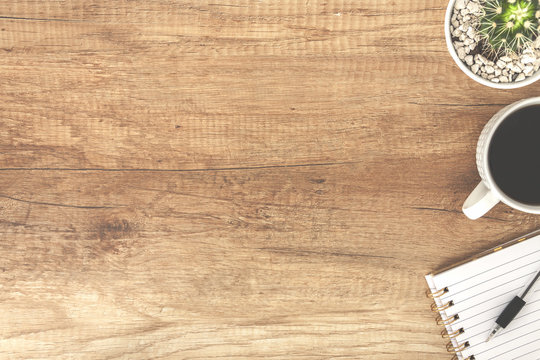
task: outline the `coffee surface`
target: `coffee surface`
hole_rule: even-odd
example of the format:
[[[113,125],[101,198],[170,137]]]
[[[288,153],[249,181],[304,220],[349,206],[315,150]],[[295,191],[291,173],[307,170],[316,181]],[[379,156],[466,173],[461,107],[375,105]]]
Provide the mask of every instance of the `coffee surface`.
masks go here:
[[[489,167],[494,180],[498,186],[506,195],[519,202],[530,205],[540,205],[540,104],[520,109],[508,116],[495,131],[489,148],[488,157]]]

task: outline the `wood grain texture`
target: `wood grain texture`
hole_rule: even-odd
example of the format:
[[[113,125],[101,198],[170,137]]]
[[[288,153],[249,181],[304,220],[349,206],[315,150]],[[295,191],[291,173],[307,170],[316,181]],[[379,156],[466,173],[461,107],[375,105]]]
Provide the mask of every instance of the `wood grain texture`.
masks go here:
[[[499,205],[484,218],[470,222],[460,212],[463,201],[479,179],[474,164],[475,142],[484,124],[501,106],[536,93],[540,85],[509,91],[487,89],[466,78],[447,54],[442,25],[446,3],[441,1],[263,1],[79,0],[57,1],[26,0],[0,3],[0,357],[8,359],[257,359],[448,359],[425,294],[424,274],[538,227],[538,218]]]

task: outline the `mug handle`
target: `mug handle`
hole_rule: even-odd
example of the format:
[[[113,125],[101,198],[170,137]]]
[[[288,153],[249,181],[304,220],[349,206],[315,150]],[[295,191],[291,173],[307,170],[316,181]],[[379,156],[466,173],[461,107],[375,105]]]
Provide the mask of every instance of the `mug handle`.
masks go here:
[[[485,186],[483,182],[480,182],[468,197],[465,201],[462,210],[467,217],[473,220],[477,219],[484,215],[500,201],[500,200],[496,198],[492,192]]]

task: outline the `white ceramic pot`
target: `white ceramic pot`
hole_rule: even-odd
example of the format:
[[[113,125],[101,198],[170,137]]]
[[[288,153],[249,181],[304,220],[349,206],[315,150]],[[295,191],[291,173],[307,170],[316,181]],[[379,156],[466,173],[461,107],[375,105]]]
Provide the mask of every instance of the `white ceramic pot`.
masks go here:
[[[446,11],[445,22],[445,32],[446,42],[448,50],[455,62],[464,73],[477,82],[489,87],[500,89],[512,89],[522,87],[530,84],[536,81],[540,78],[540,71],[537,71],[536,73],[522,81],[507,83],[494,83],[475,74],[467,67],[467,65],[460,60],[454,47],[452,41],[450,29],[451,23],[451,19],[455,2],[457,0],[450,0]]]

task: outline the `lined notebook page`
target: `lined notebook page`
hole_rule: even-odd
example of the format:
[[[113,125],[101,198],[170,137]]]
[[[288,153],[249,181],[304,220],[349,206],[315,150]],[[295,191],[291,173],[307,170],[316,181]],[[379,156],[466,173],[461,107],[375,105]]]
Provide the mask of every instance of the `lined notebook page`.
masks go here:
[[[506,329],[488,343],[484,343],[495,321],[508,303],[529,283],[540,268],[540,235],[433,276],[429,274],[426,279],[432,291],[448,288],[448,292],[436,300],[438,307],[452,300],[454,305],[441,312],[442,318],[451,318],[457,314],[460,318],[446,328],[449,334],[463,328],[464,332],[452,340],[454,348],[468,342],[469,346],[457,354],[459,359],[466,359],[472,355],[477,360],[489,359],[502,360],[512,359],[540,360],[540,288],[536,290],[527,301],[527,304]]]

